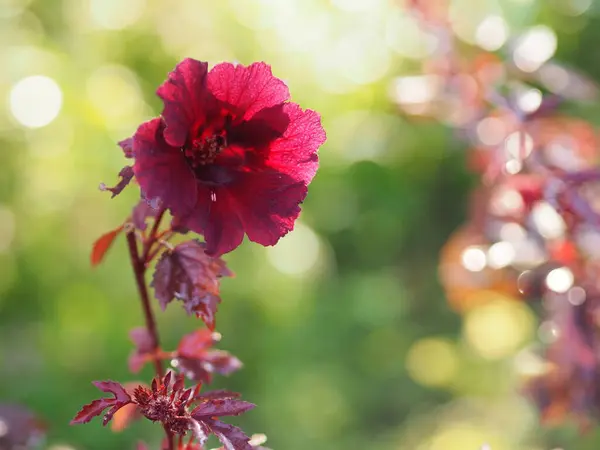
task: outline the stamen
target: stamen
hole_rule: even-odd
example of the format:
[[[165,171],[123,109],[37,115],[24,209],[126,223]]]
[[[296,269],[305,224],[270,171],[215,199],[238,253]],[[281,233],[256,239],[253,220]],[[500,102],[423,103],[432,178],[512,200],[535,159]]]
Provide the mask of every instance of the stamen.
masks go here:
[[[226,146],[226,140],[224,136],[220,135],[214,135],[207,138],[194,141],[191,147],[187,147],[183,149],[184,154],[193,167],[204,166],[213,163],[216,158]]]

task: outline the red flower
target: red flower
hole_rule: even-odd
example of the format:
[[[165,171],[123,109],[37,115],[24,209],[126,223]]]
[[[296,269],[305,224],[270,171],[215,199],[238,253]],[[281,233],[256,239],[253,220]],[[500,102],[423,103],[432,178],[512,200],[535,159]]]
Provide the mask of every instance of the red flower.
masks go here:
[[[162,117],[142,124],[133,137],[134,172],[145,198],[161,200],[171,211],[178,226],[204,235],[208,254],[218,256],[239,247],[245,233],[251,241],[271,246],[293,228],[300,211],[299,205],[306,197],[308,185],[314,176],[318,165],[317,151],[326,138],[318,113],[310,110],[303,111],[298,105],[288,102],[289,94],[286,84],[273,76],[268,65],[259,62],[246,66],[223,63],[216,66],[209,72],[207,63],[185,58],[175,69],[156,93],[165,101]]]

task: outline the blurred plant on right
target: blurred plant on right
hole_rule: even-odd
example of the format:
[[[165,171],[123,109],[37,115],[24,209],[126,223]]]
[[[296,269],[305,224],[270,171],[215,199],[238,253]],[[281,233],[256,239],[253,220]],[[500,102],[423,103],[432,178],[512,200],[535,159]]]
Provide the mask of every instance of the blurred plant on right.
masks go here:
[[[441,253],[439,274],[451,306],[459,312],[466,312],[489,301],[491,292],[510,298],[524,298],[540,314],[539,343],[524,349],[517,356],[517,371],[523,377],[523,391],[538,406],[543,424],[556,425],[574,419],[583,431],[600,418],[600,187],[599,134],[592,124],[567,112],[573,103],[592,102],[598,99],[598,89],[590,79],[571,68],[552,60],[557,47],[556,34],[546,25],[531,26],[512,38],[501,15],[490,15],[481,22],[475,32],[475,45],[465,45],[456,38],[449,2],[439,1],[409,0],[406,11],[416,19],[425,42],[435,42],[418,75],[397,77],[391,87],[391,96],[401,111],[412,118],[437,120],[449,126],[471,148],[468,158],[471,168],[481,179],[473,194],[468,221],[451,236]]]

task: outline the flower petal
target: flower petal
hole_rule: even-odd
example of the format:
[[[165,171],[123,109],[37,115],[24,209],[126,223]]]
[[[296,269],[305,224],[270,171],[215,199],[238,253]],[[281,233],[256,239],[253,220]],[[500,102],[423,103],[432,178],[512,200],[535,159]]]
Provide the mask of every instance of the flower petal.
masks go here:
[[[287,102],[284,106],[284,112],[289,116],[289,124],[282,137],[276,140],[271,144],[266,163],[267,165],[287,174],[293,178],[308,184],[314,176],[318,167],[318,159],[317,150],[326,141],[326,134],[321,124],[319,113],[311,110],[303,110],[296,104]]]
[[[238,174],[238,183],[227,188],[234,200],[237,214],[241,220],[245,232],[250,240],[266,246],[275,244],[283,236],[293,229],[294,223],[300,212],[299,204],[303,201],[307,193],[307,188],[304,183],[296,181],[289,176],[279,172],[247,172]]]
[[[207,86],[211,93],[219,100],[225,103],[233,113],[244,120],[248,120],[261,110],[284,102],[289,99],[289,90],[283,81],[273,76],[269,65],[259,62],[246,67],[242,65],[234,65],[230,63],[222,63],[215,66],[209,73],[207,79]]]
[[[164,206],[170,208],[174,214],[185,214],[196,204],[196,182],[193,174],[187,166],[185,159],[179,149],[168,145],[163,138],[164,123],[158,118],[142,124],[138,129],[134,137],[134,143],[135,163],[133,169],[137,180],[145,197],[150,200],[158,198],[163,202]]]
[[[231,129],[228,134],[229,143],[246,148],[262,149],[278,138],[283,136],[290,122],[290,117],[283,111],[286,105],[280,104],[275,106],[263,109],[253,116],[250,120],[242,122]]]
[[[180,224],[188,229],[204,235],[206,246],[206,253],[211,256],[219,256],[229,252],[238,247],[243,240],[244,232],[242,224],[236,213],[235,203],[225,188],[209,188],[200,185],[198,189],[197,203],[192,213],[181,218]]]
[[[183,146],[188,138],[190,133],[195,131],[199,125],[205,121],[207,116],[214,111],[216,103],[206,86],[206,80],[208,69],[208,64],[187,57],[169,74],[168,79],[157,89],[157,95],[165,102],[162,116],[167,126],[164,133],[165,139],[170,145],[177,147]]]
[[[133,138],[131,137],[118,142],[118,144],[122,149],[126,158],[132,158],[133,156]]]

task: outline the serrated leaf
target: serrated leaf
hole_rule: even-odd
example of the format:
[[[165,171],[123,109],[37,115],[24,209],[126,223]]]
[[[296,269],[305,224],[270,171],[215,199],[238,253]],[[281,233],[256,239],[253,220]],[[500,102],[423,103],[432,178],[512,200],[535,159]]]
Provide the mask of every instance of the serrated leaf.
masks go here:
[[[253,450],[253,446],[249,443],[250,439],[241,429],[232,425],[216,420],[207,420],[205,423],[209,426],[212,432],[221,442],[226,450]]]
[[[112,408],[104,414],[103,425],[106,425],[117,411],[124,406],[132,402],[131,398],[122,385],[116,382],[110,381],[98,381],[92,383],[101,391],[113,394],[114,398],[104,398],[95,400],[88,404],[83,406],[71,422],[71,425],[87,423],[93,418],[102,414],[107,408]]]
[[[224,276],[232,276],[232,272],[228,270],[223,260],[209,256],[205,252],[205,245],[196,240],[191,240],[178,245],[173,251],[163,253],[157,264],[151,285],[155,290],[155,294],[163,310],[175,299],[182,301],[188,314],[195,314],[202,319],[210,329],[214,329],[215,325],[214,317],[220,302],[219,291],[219,279]]]
[[[215,416],[237,416],[256,407],[256,405],[245,401],[228,398],[211,399],[201,398],[201,403],[192,411],[191,416],[197,420],[201,420]]]
[[[151,336],[146,327],[137,327],[130,330],[129,336],[135,346],[135,348],[129,356],[128,361],[129,370],[133,373],[138,373],[148,361],[152,360],[153,350],[153,342]]]

